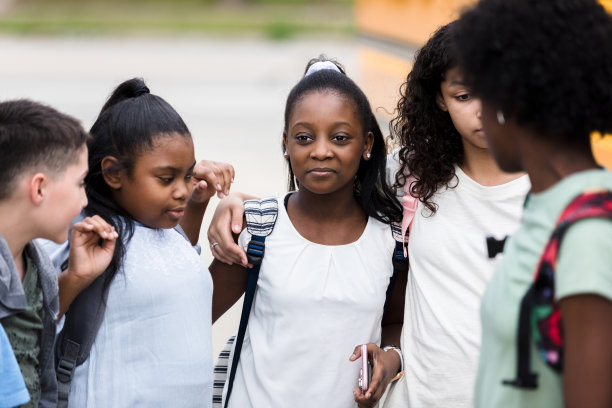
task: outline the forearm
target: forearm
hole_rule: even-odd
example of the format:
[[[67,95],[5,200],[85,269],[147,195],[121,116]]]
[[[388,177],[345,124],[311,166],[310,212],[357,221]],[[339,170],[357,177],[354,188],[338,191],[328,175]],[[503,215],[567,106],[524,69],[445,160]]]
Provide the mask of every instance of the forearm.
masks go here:
[[[58,320],[65,314],[69,307],[82,290],[83,290],[92,282],[85,281],[71,273],[69,269],[60,274],[58,277],[59,297],[59,309]]]
[[[393,324],[383,325],[382,329],[381,340],[381,347],[391,345],[400,348],[401,333],[403,325],[402,323],[397,323]]]
[[[245,291],[247,282],[248,272],[246,268],[238,265],[227,265],[215,259],[212,263],[209,268],[213,282],[214,287],[212,303],[212,319],[213,323],[227,311],[231,306],[237,302]]]
[[[392,370],[390,374],[393,377],[402,370],[402,359],[400,358],[401,348],[400,343],[403,324],[401,323],[396,323],[382,326],[381,347],[392,346],[399,350],[389,350],[386,352],[393,361]]]
[[[184,214],[179,223],[181,227],[189,239],[192,245],[194,245],[198,243],[203,218],[207,208],[209,200],[202,203],[188,202]]]

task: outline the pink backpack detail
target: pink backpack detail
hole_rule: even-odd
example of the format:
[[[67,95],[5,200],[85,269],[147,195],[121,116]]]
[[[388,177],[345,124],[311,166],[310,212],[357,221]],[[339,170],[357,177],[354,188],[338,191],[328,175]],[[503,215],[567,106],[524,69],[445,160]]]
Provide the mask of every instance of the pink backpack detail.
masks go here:
[[[418,199],[412,196],[410,192],[410,188],[413,182],[417,181],[412,175],[408,175],[406,179],[403,189],[404,191],[404,195],[402,199],[403,215],[401,227],[402,231],[401,231],[403,239],[404,256],[407,257],[407,237],[406,232],[409,232],[409,228],[414,218],[418,205]]]

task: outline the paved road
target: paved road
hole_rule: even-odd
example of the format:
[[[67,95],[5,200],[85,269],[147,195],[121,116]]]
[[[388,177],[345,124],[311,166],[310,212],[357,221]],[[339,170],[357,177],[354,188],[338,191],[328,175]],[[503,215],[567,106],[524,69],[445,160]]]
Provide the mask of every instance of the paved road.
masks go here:
[[[357,72],[357,46],[349,40],[294,40],[283,42],[272,42],[260,39],[189,38],[32,38],[0,37],[0,100],[26,97],[49,104],[80,119],[87,129],[91,126],[105,100],[115,86],[125,79],[137,76],[145,78],[152,92],[162,96],[181,114],[194,136],[197,157],[231,162],[237,170],[235,189],[261,195],[283,193],[286,188],[286,172],[280,149],[285,97],[300,77],[307,60],[323,52],[343,62],[350,73]],[[238,329],[239,311],[236,307],[214,325],[213,342],[215,355],[227,338]],[[211,260],[204,232],[201,240],[204,244],[203,257],[207,263]],[[205,219],[206,225],[212,212],[212,207]]]

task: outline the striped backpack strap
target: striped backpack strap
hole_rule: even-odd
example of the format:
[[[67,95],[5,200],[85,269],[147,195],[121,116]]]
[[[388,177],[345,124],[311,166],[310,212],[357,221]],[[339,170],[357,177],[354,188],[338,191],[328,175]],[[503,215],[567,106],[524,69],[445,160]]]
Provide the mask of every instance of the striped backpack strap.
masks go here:
[[[268,198],[260,201],[254,200],[249,200],[245,201],[245,215],[247,226],[247,230],[252,236],[247,248],[247,254],[248,262],[254,266],[248,269],[248,275],[239,329],[236,337],[224,403],[224,407],[227,407],[231,394],[242,347],[250,313],[256,290],[261,263],[265,252],[265,238],[272,233],[278,214],[278,202],[276,198]]]
[[[510,381],[504,381],[504,384],[516,386],[522,388],[537,388],[537,374],[530,371],[530,360],[531,338],[535,340],[538,353],[545,363],[555,371],[559,373],[563,372],[563,356],[564,348],[561,312],[555,298],[555,272],[562,239],[570,226],[583,219],[590,218],[600,218],[612,220],[612,191],[595,191],[581,194],[572,200],[562,213],[558,220],[555,228],[543,252],[534,276],[534,281],[522,301],[519,315],[517,379]]]
[[[247,230],[251,235],[251,240],[248,245],[247,252],[247,256],[249,263],[254,264],[251,259],[261,262],[261,257],[263,257],[264,243],[266,237],[271,234],[277,218],[278,210],[278,203],[276,198],[272,197],[260,201],[254,200],[248,200],[244,202],[245,210],[245,215],[247,226]]]
[[[219,355],[213,371],[213,408],[222,408],[222,398],[224,386],[227,379],[229,360],[235,339],[236,336],[231,336],[226,343]]]

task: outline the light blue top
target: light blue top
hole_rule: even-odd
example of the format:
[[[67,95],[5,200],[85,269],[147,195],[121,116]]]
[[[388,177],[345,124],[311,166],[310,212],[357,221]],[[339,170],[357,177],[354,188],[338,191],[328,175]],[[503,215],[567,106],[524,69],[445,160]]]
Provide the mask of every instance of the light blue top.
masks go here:
[[[134,234],[128,245],[123,265],[110,286],[105,314],[88,359],[75,370],[69,396],[69,407],[105,408],[110,407],[211,407],[212,400],[212,280],[208,270],[190,243],[175,229],[152,229],[136,224]]]
[[[29,401],[30,397],[25,385],[20,369],[6,334],[1,324],[0,327],[0,408],[5,408],[12,407],[23,404]]]
[[[486,290],[481,307],[482,329],[482,342],[475,396],[475,407],[480,408],[521,408],[525,407],[556,408],[563,406],[563,378],[546,365],[538,354],[533,341],[531,348],[531,370],[538,374],[539,387],[535,390],[524,390],[501,384],[503,380],[512,380],[516,379],[518,317],[522,298],[532,283],[537,264],[559,216],[572,199],[583,192],[599,189],[612,190],[612,174],[605,169],[580,172],[566,178],[547,190],[530,197],[525,208],[521,227],[506,243],[504,256]],[[558,301],[565,297],[582,294],[596,294],[612,301],[612,221],[603,219],[585,219],[569,228],[562,241],[556,268],[555,285],[555,296]]]

